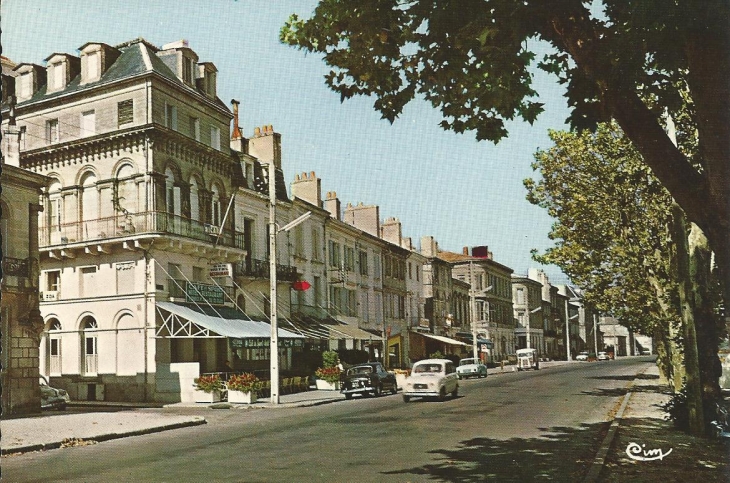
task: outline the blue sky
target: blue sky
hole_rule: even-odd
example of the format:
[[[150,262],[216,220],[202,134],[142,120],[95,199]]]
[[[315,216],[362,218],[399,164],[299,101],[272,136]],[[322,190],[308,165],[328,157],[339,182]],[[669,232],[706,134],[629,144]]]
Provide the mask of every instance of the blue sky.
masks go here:
[[[278,43],[278,31],[291,12],[307,18],[317,4],[316,0],[257,1],[213,0],[193,2],[163,0],[87,1],[3,0],[2,5],[2,54],[16,62],[42,63],[54,51],[78,55],[77,48],[92,40],[115,45],[141,36],[157,46],[185,38],[203,61],[213,62],[218,68],[218,94],[226,104],[233,98],[241,100],[240,117],[245,136],[252,135],[254,127],[270,123],[282,136],[284,173],[289,185],[297,173],[314,171],[322,180],[323,193],[335,190],[343,203],[379,204],[381,217],[398,217],[402,223],[404,236],[411,236],[418,247],[420,236],[433,235],[442,249],[460,252],[463,246],[488,245],[496,260],[522,274],[535,264],[529,255],[532,248],[543,250],[552,244],[547,237],[552,221],[543,209],[528,204],[522,179],[535,176],[530,167],[535,150],[549,148],[548,129],[563,129],[568,112],[561,88],[552,77],[536,74],[535,83],[547,110],[533,126],[516,121],[508,126],[511,136],[497,145],[476,141],[473,134],[459,135],[439,128],[440,114],[424,102],[412,102],[392,126],[372,109],[373,99],[359,98],[340,103],[339,95],[327,90],[322,79],[327,70],[321,59]],[[567,281],[557,267],[543,267],[555,284]]]

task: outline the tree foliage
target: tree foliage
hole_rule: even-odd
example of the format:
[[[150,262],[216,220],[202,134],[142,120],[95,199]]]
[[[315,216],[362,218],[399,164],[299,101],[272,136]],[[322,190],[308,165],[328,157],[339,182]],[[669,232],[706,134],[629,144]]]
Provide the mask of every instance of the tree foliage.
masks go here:
[[[726,293],[730,293],[730,133],[730,28],[730,4],[725,0],[606,0],[591,3],[580,0],[322,0],[307,21],[293,15],[281,30],[281,41],[304,50],[321,54],[331,69],[325,82],[344,99],[357,95],[373,95],[375,109],[391,122],[398,117],[406,103],[421,95],[443,114],[442,127],[459,132],[474,130],[478,139],[498,141],[507,135],[505,122],[518,117],[531,123],[543,109],[532,83],[529,67],[534,63],[566,85],[571,124],[575,129],[594,128],[598,123],[615,119],[653,172],[690,217],[707,234],[723,273]],[[683,92],[688,92],[694,106],[691,115],[697,130],[697,157],[693,160],[680,151],[665,134],[660,117],[666,109],[675,117],[684,104]],[[530,42],[536,38],[548,42],[554,50],[538,60]],[[588,8],[589,3],[603,7],[600,12]]]
[[[577,133],[550,131],[550,137],[555,146],[537,153],[532,167],[542,175],[540,181],[524,180],[530,202],[546,209],[555,220],[549,236],[556,243],[543,254],[532,253],[536,260],[542,263],[558,265],[577,285],[583,288],[587,302],[604,312],[616,315],[629,327],[651,335],[655,323],[667,323],[680,317],[675,304],[667,300],[677,291],[671,275],[669,253],[670,240],[668,231],[672,198],[643,162],[640,155],[615,123],[599,124],[595,132],[584,131]]]

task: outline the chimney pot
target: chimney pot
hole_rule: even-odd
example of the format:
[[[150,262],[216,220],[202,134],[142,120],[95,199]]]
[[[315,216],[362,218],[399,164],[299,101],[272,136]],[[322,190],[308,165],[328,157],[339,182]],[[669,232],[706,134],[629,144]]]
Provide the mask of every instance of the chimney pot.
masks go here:
[[[463,247],[462,253],[467,256],[469,255],[469,251],[468,247]]]

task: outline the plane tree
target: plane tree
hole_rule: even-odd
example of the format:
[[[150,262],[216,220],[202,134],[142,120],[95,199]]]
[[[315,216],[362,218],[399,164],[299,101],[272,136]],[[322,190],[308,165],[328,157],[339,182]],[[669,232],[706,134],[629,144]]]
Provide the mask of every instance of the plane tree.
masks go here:
[[[530,70],[534,65],[552,74],[566,86],[572,128],[595,128],[598,123],[615,119],[659,181],[708,238],[721,273],[726,301],[730,299],[730,120],[730,42],[730,3],[724,0],[605,0],[593,2],[578,0],[321,0],[308,20],[293,14],[279,32],[282,42],[320,55],[331,69],[324,82],[344,100],[357,95],[373,96],[375,110],[392,123],[409,101],[422,98],[443,114],[442,127],[458,132],[473,131],[478,139],[496,142],[508,135],[505,122],[517,118],[532,123],[544,108],[533,85]],[[697,141],[696,155],[693,160],[677,148],[664,131],[662,116],[666,111],[675,117],[684,106],[683,91],[689,92]],[[535,39],[550,44],[552,51],[536,59]]]
[[[705,239],[696,225],[686,229],[683,214],[616,123],[601,123],[594,132],[550,132],[553,147],[536,152],[533,168],[541,174],[539,180],[525,179],[529,202],[545,208],[555,220],[549,236],[556,244],[542,253],[533,252],[533,258],[542,263],[558,265],[577,284],[583,288],[586,302],[604,312],[614,314],[629,328],[654,336],[659,365],[676,392],[685,389],[678,398],[686,402],[672,412],[678,421],[687,422],[692,433],[702,434],[714,414],[714,405],[721,396],[718,381],[720,370],[717,354],[721,329],[714,309],[720,291],[713,280]],[[686,152],[697,148],[691,135],[680,139],[680,148]],[[693,290],[689,296],[680,289],[683,281]],[[680,123],[692,120],[685,116]],[[692,131],[685,126],[683,132]]]

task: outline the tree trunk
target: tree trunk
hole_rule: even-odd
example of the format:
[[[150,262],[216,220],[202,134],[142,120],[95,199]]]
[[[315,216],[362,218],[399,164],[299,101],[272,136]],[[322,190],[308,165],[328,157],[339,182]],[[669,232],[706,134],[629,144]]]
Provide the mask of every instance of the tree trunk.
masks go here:
[[[713,311],[712,274],[712,258],[707,239],[697,225],[692,223],[689,240],[690,270],[694,316],[696,326],[698,358],[699,362],[701,390],[706,427],[715,415],[715,404],[722,398],[719,380],[722,373],[722,366],[718,356],[719,342],[723,330],[720,319]]]
[[[685,215],[677,203],[672,206],[673,219],[671,233],[676,250],[675,259],[675,266],[679,289],[679,294],[684,340],[684,357],[686,372],[687,405],[689,426],[690,433],[696,436],[705,436],[705,427],[700,372],[694,314],[693,287],[690,271],[690,260]]]

